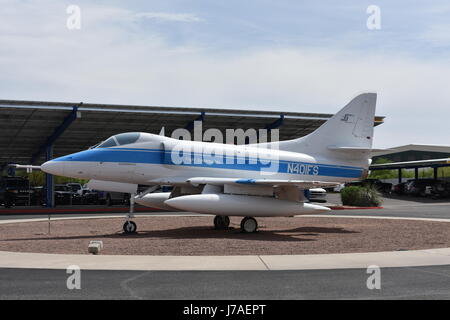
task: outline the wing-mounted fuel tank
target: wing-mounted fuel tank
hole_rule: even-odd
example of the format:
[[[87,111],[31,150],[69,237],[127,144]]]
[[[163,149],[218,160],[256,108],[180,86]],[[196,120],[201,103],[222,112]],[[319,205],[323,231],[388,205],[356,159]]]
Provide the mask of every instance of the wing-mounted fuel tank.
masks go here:
[[[170,206],[165,204],[165,201],[169,199],[171,192],[159,192],[155,193],[152,193],[146,194],[143,196],[136,196],[135,198],[135,202],[144,206],[153,208],[157,208],[165,210],[178,211],[176,208]]]
[[[148,193],[141,195],[137,195],[135,198],[135,202],[144,206],[153,208],[157,208],[165,210],[176,211],[180,211],[176,208],[168,205],[164,202],[171,198],[183,196],[190,194],[197,194],[202,191],[202,187],[195,187],[193,186],[186,185],[182,186],[175,186],[171,192],[162,192]]]
[[[176,208],[182,211],[187,211],[208,214],[231,216],[250,216],[254,217],[277,216],[288,216],[310,214],[314,214],[331,210],[329,208],[322,206],[301,202],[281,200],[271,197],[224,194],[199,194],[182,196],[168,199],[164,203],[169,206]]]

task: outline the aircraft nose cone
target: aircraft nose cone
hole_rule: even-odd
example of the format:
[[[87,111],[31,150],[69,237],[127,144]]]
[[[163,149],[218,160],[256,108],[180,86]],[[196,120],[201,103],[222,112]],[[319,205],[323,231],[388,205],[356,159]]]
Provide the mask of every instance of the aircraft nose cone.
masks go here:
[[[63,176],[64,174],[64,166],[65,166],[64,162],[55,161],[51,160],[52,161],[48,161],[41,165],[41,170],[47,173],[55,175]]]

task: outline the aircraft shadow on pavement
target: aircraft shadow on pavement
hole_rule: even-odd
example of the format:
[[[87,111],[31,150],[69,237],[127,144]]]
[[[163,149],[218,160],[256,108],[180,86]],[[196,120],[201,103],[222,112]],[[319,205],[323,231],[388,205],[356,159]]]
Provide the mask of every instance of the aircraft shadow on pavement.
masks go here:
[[[226,230],[215,230],[211,227],[201,226],[194,226],[190,227],[184,227],[172,229],[160,230],[143,230],[139,231],[135,234],[124,234],[120,231],[110,234],[98,234],[74,236],[52,236],[44,238],[30,238],[4,239],[0,241],[48,240],[74,240],[87,239],[91,240],[112,239],[145,239],[149,238],[168,239],[226,239],[264,241],[290,241],[294,242],[305,241],[317,241],[321,234],[328,234],[332,233],[343,234],[361,233],[360,232],[347,230],[343,228],[325,227],[300,227],[291,229],[271,230],[266,230],[262,229],[255,233],[250,234],[244,233],[238,228],[231,227]],[[316,237],[315,239],[309,237]]]

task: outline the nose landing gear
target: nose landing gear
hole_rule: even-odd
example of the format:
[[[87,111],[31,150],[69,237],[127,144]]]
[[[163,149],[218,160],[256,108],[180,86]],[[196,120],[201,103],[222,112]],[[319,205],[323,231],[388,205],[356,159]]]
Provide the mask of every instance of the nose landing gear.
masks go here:
[[[123,230],[124,234],[129,234],[136,233],[137,227],[135,222],[131,221],[132,218],[134,218],[134,209],[136,193],[132,193],[131,195],[130,193],[130,198],[129,205],[130,203],[130,208],[129,212],[126,217],[126,221],[123,226]],[[160,187],[157,185],[155,185],[150,187],[146,190],[145,191],[140,193],[138,197],[142,197],[149,193],[151,193]]]
[[[126,221],[123,226],[123,232],[127,234],[136,233],[137,227],[136,223],[132,221]]]
[[[125,234],[129,234],[136,233],[137,227],[136,223],[130,220],[133,218],[134,218],[134,200],[135,194],[131,194],[130,197],[130,208],[129,212],[126,217],[126,221],[123,226],[123,230]]]

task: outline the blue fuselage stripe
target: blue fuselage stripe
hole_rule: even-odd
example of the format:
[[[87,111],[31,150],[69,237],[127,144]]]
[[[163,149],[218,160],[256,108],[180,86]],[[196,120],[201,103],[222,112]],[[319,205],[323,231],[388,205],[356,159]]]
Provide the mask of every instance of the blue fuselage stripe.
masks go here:
[[[282,173],[305,175],[315,175],[335,177],[358,178],[361,176],[363,168],[328,164],[323,164],[302,162],[291,160],[278,160],[275,167],[273,161],[265,160],[258,160],[254,158],[244,157],[231,157],[223,155],[216,157],[204,156],[193,153],[184,158],[185,162],[179,163],[173,162],[171,152],[158,149],[106,148],[97,148],[54,159],[53,161],[101,162],[130,163],[176,165],[211,168],[256,171],[267,170]]]

